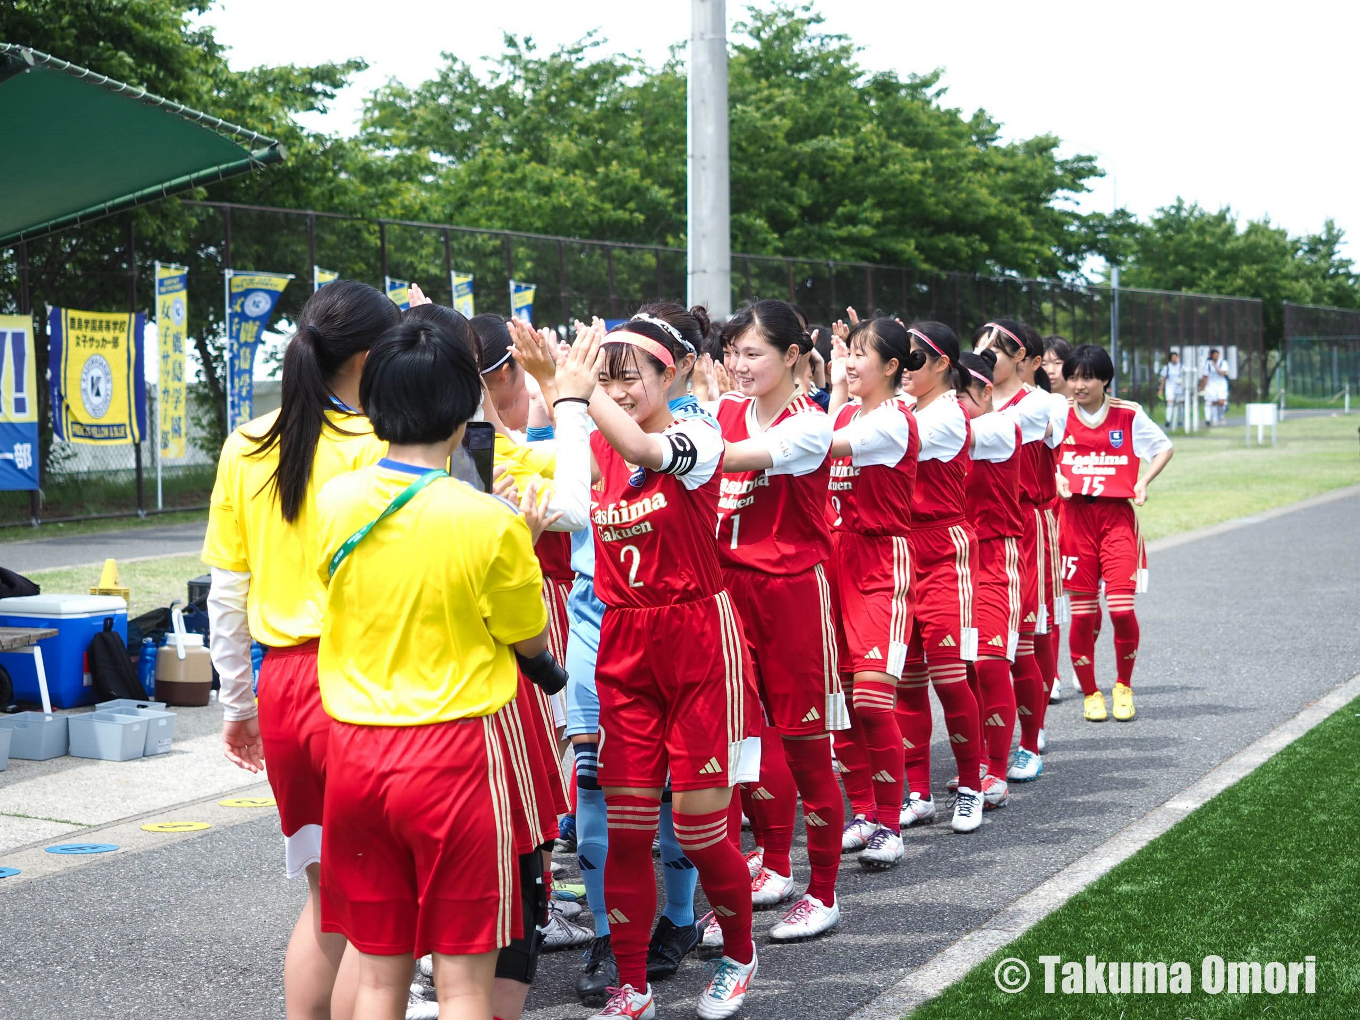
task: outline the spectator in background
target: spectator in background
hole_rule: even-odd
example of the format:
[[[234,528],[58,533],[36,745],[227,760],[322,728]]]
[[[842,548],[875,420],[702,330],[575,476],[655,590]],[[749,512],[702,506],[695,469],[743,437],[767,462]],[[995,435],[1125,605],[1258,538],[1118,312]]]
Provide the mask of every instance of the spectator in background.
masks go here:
[[[1158,397],[1166,401],[1165,426],[1168,430],[1181,427],[1182,409],[1184,397],[1183,372],[1179,353],[1173,349],[1168,351],[1168,359],[1158,372],[1160,377]]]
[[[1200,389],[1204,396],[1206,408],[1206,424],[1212,427],[1216,425],[1220,426],[1226,424],[1226,413],[1229,391],[1228,366],[1219,349],[1212,349],[1201,371]]]
[[[1054,395],[1067,396],[1067,383],[1062,374],[1063,364],[1072,351],[1072,346],[1063,336],[1053,334],[1043,338],[1044,352],[1042,366],[1050,384],[1049,390]]]

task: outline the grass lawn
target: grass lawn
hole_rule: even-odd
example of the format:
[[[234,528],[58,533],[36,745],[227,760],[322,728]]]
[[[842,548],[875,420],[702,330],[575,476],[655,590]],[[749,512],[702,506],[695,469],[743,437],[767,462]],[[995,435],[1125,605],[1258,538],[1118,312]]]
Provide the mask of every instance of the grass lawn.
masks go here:
[[[1352,702],[1096,882],[935,999],[911,1013],[912,1020],[972,1020],[987,1017],[1045,1020],[1101,1018],[1132,1020],[1217,1020],[1221,1018],[1339,1018],[1360,1016],[1360,940],[1355,891],[1360,885],[1360,786],[1350,769],[1360,751],[1360,702]],[[1187,961],[1191,968],[1191,994],[1062,994],[1062,966],[1056,967],[1056,994],[1045,994],[1041,955],[1081,962],[1090,954],[1100,961]],[[1316,994],[1211,994],[1202,989],[1201,963],[1210,954],[1227,961],[1302,962],[1308,954],[1316,957]],[[1001,959],[1023,960],[1032,975],[1029,985],[1015,995],[999,992],[994,974]]]
[[[174,599],[184,601],[187,597],[187,581],[207,573],[208,569],[195,553],[119,563],[119,575],[122,585],[130,589],[129,617],[133,618],[154,608],[166,606]],[[86,592],[99,583],[101,566],[61,568],[31,572],[26,575],[46,592]]]
[[[1276,447],[1246,445],[1243,427],[1231,427],[1175,437],[1176,451],[1172,461],[1151,487],[1148,503],[1139,511],[1144,537],[1150,540],[1267,510],[1339,487],[1360,483],[1360,415],[1287,420],[1279,425]]]

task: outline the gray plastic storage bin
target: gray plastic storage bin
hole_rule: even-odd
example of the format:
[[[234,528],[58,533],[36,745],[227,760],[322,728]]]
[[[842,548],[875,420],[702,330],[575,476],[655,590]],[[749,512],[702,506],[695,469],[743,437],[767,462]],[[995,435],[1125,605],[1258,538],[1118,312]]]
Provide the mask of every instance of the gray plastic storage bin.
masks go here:
[[[132,702],[127,699],[120,699],[116,702],[108,702],[97,706],[96,712],[103,712],[143,719],[147,724],[144,747],[144,754],[148,756],[167,753],[171,750],[175,723],[175,715],[159,706],[146,708],[147,703]]]
[[[139,716],[97,711],[70,717],[70,752],[71,756],[114,761],[124,761],[143,757],[148,723]]]
[[[0,729],[0,771],[4,771],[8,765],[9,750],[11,739],[11,731],[8,729]]]
[[[10,757],[28,760],[45,760],[68,754],[68,716],[46,715],[39,711],[27,711],[8,715],[0,715],[0,727],[9,730],[11,735]]]

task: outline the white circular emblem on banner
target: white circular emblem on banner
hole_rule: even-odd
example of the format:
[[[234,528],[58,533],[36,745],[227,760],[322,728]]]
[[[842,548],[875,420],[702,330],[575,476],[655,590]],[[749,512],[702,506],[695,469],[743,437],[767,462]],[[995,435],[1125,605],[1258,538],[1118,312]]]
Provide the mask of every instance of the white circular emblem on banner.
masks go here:
[[[271,299],[268,293],[259,290],[249,292],[245,297],[243,304],[243,309],[246,315],[253,317],[257,317],[267,314],[271,307]]]
[[[113,375],[109,362],[100,354],[92,354],[87,359],[82,369],[80,388],[82,402],[86,412],[94,419],[100,419],[106,414],[112,401]]]
[[[171,317],[173,322],[178,326],[183,325],[186,317],[186,309],[184,299],[177,296],[173,301],[171,307]]]

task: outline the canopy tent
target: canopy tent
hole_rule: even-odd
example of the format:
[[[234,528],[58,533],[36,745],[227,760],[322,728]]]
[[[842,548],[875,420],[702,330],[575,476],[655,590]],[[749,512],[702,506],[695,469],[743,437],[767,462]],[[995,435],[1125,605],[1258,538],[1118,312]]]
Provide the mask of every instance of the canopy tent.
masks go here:
[[[277,141],[33,49],[0,42],[0,136],[10,145],[10,156],[0,167],[0,246],[7,246],[284,160],[283,146]]]

